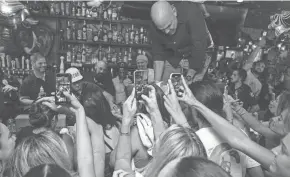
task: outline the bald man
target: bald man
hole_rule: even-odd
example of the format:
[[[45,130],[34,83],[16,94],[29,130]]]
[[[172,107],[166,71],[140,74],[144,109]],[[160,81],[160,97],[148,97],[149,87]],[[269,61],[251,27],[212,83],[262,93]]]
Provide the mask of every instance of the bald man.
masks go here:
[[[174,2],[174,4],[170,4],[166,1],[159,1],[154,3],[151,9],[151,16],[153,23],[151,27],[151,36],[153,47],[154,70],[155,74],[155,81],[167,81],[171,73],[181,73],[183,69],[181,69],[183,61],[188,60],[187,77],[188,81],[192,81],[196,73],[200,71],[203,67],[203,62],[205,59],[205,53],[207,45],[207,32],[204,17],[197,3],[183,1],[181,2]]]
[[[115,95],[115,91],[114,86],[112,80],[112,76],[110,72],[107,68],[107,66],[106,62],[102,61],[98,61],[95,65],[95,68],[96,74],[94,78],[95,84],[96,84],[103,89],[112,95]]]

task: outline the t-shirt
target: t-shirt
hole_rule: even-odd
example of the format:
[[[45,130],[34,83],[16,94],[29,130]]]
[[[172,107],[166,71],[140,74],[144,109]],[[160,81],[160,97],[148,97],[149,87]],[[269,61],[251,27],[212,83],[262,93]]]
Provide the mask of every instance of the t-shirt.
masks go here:
[[[241,152],[232,148],[229,144],[224,141],[214,130],[213,128],[202,128],[196,132],[202,142],[204,146],[209,160],[210,160],[216,163],[220,166],[226,171],[233,177],[245,177],[247,168],[251,168],[256,167],[261,165],[255,161]]]
[[[20,96],[30,97],[29,98],[29,99],[34,100],[36,100],[40,91],[40,88],[43,87],[44,91],[46,94],[46,96],[50,96],[52,92],[55,92],[55,76],[54,74],[50,72],[46,72],[45,76],[45,80],[43,80],[39,78],[36,77],[34,73],[33,73],[26,77],[22,84],[20,88]]]
[[[248,70],[246,79],[244,83],[250,87],[252,92],[253,93],[255,97],[259,96],[260,92],[261,92],[262,86],[261,82],[254,76],[251,70]]]

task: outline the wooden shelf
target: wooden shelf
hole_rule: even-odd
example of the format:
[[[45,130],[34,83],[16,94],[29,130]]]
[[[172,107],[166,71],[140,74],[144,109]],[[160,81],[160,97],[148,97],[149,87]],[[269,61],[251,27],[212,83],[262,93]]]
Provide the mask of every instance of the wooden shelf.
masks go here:
[[[65,61],[65,65],[71,67],[78,67],[76,68],[82,67],[89,68],[93,68],[95,64],[89,64],[85,63],[79,64],[74,64],[66,62]],[[117,68],[119,67],[118,64],[110,63],[108,63],[108,67],[111,68]],[[137,67],[136,65],[128,66],[126,64],[125,68],[130,69],[128,70],[136,69]]]
[[[123,44],[111,42],[95,41],[97,42],[92,41],[88,41],[74,40],[65,40],[62,42],[66,43],[77,44],[94,45],[98,45],[111,46],[123,47],[142,48],[146,48],[150,49],[152,47],[148,44]]]
[[[38,13],[40,14],[35,13],[31,15],[37,19],[41,18],[50,19],[58,19],[75,20],[84,20],[89,21],[109,23],[118,24],[129,24],[144,25],[146,26],[150,25],[151,22],[148,20],[138,20],[134,19],[130,20],[108,20],[99,18],[91,17],[82,17],[70,16],[54,15],[44,14]]]

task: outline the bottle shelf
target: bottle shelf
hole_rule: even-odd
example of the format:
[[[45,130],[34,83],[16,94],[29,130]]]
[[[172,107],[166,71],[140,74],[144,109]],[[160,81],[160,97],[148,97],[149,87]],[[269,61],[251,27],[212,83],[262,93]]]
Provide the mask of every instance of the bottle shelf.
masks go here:
[[[123,44],[111,42],[95,41],[89,41],[73,40],[65,40],[63,41],[64,43],[77,44],[94,45],[98,45],[111,46],[124,47],[141,48],[146,48],[150,49],[152,47],[148,44]]]
[[[80,68],[82,67],[87,68],[93,68],[95,64],[81,63],[75,63],[65,62],[65,66],[68,67],[73,67]],[[106,67],[111,68],[117,68],[119,67],[118,64],[112,63],[108,63],[108,66]],[[128,66],[126,65],[125,67],[130,70],[135,69],[138,67],[135,65]]]
[[[50,19],[56,19],[73,20],[84,20],[89,21],[110,23],[117,24],[127,24],[144,25],[150,25],[151,22],[148,20],[140,20],[136,19],[128,20],[110,20],[98,18],[92,17],[85,17],[69,16],[57,15],[53,15],[37,13],[32,13],[32,16],[37,19],[41,18]]]

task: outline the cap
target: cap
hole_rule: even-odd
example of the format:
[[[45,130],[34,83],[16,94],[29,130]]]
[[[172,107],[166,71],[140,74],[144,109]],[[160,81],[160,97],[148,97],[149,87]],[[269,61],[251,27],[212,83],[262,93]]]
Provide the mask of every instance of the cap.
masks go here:
[[[68,69],[67,69],[65,73],[71,74],[72,78],[72,83],[74,83],[83,79],[83,77],[80,72],[77,68],[72,67]]]
[[[139,61],[144,61],[148,62],[148,58],[144,55],[138,55],[136,59],[137,63]]]

